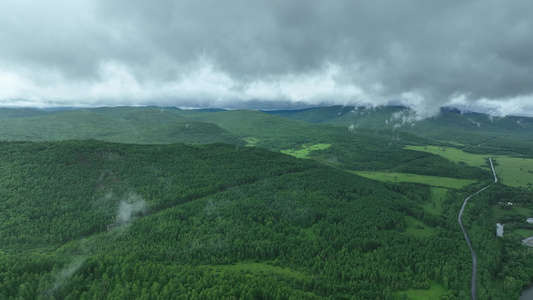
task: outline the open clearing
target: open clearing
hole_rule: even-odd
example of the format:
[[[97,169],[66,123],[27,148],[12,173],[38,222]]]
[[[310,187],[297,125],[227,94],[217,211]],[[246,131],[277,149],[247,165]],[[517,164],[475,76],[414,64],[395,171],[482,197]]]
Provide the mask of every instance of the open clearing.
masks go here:
[[[501,182],[509,186],[533,188],[533,159],[520,158],[474,154],[468,153],[456,148],[432,146],[406,146],[405,148],[410,150],[423,151],[438,155],[457,163],[462,162],[471,166],[480,167],[485,169],[489,169],[489,165],[485,162],[488,157],[493,157],[493,160],[498,163],[495,166],[496,172]]]
[[[256,146],[256,145],[259,141],[260,140],[254,137],[247,137],[243,139],[247,142],[247,145],[245,146]]]
[[[312,228],[311,227],[309,228],[303,229],[303,230],[305,233],[305,237],[310,239],[314,239],[318,237],[318,235],[314,232]]]
[[[355,174],[368,178],[387,182],[391,182],[395,183],[404,182],[419,183],[437,187],[451,188],[456,189],[460,189],[466,186],[476,182],[475,180],[464,179],[460,179],[445,177],[422,175],[407,173],[385,172],[363,171],[349,171]]]
[[[296,271],[288,268],[276,266],[269,264],[266,262],[252,262],[240,262],[230,265],[222,265],[208,266],[217,271],[247,272],[256,274],[263,273],[272,273],[274,274],[290,276],[297,279],[304,279],[310,276],[302,272]]]
[[[281,153],[290,155],[299,158],[308,158],[310,152],[316,150],[321,150],[329,148],[332,144],[321,143],[309,146],[304,145],[303,144],[302,149],[297,150],[293,149],[283,150],[280,151]]]
[[[434,228],[429,226],[422,222],[422,221],[410,216],[406,216],[405,218],[408,225],[407,230],[406,228],[406,233],[411,235],[415,237],[427,237],[432,235],[436,232]]]
[[[480,167],[487,169],[490,169],[490,166],[486,163],[486,159],[491,156],[489,155],[473,154],[465,152],[459,149],[447,147],[431,146],[406,146],[405,149],[407,149],[426,152],[441,156],[447,159],[456,163],[462,162],[471,166]]]
[[[406,291],[402,291],[397,293],[398,296],[407,295],[408,299],[417,300],[436,299],[440,299],[440,296],[443,295],[446,290],[443,286],[432,280],[430,280],[430,287],[428,290],[418,289],[410,289]]]
[[[512,232],[518,235],[523,238],[527,238],[531,236],[533,236],[533,230],[529,229],[516,229]]]
[[[498,221],[506,215],[522,215],[525,223],[527,218],[532,216],[533,215],[533,211],[530,209],[525,207],[521,207],[520,204],[518,205],[513,205],[508,208],[509,209],[504,209],[499,205],[493,205],[492,208],[492,212],[494,217],[496,221]]]
[[[495,166],[496,172],[502,183],[510,186],[517,187],[524,187],[533,188],[533,159],[518,158],[504,157],[495,157],[495,161],[497,162],[497,166]]]

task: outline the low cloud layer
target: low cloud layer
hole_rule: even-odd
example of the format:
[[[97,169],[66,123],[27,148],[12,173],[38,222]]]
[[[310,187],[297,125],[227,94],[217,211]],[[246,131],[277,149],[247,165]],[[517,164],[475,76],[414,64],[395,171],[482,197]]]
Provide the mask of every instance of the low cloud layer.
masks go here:
[[[104,0],[52,1],[7,0],[3,5],[0,21],[2,46],[0,50],[0,106],[66,106],[165,105],[182,107],[263,108],[293,108],[317,105],[383,105],[392,101],[411,106],[422,116],[436,113],[439,107],[449,105],[501,115],[514,114],[533,115],[533,20],[530,16],[533,3],[525,0],[508,2],[493,0],[452,1],[436,2],[416,0],[407,1],[280,1],[252,2],[240,0],[174,1]]]

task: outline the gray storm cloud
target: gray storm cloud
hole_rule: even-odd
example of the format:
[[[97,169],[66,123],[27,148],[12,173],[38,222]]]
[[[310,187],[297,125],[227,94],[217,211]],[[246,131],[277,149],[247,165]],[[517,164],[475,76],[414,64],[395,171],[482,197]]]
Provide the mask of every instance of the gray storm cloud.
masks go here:
[[[151,105],[237,107],[267,108],[332,104],[363,105],[380,105],[394,99],[412,107],[421,115],[433,115],[441,105],[451,105],[498,114],[533,114],[533,20],[530,16],[533,6],[531,1],[440,1],[316,1],[270,1],[254,2],[238,0],[218,1],[121,0],[111,1],[96,0],[35,2],[10,0],[4,3],[0,18],[2,46],[0,50],[0,105],[67,106],[132,105]]]

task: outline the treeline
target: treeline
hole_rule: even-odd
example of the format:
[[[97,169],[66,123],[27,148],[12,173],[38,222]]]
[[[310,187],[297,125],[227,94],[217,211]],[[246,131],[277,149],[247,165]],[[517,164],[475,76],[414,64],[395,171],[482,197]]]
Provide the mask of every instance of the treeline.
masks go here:
[[[522,140],[516,139],[502,138],[498,137],[498,138],[491,139],[477,145],[473,144],[465,146],[463,149],[464,151],[477,154],[485,154],[489,153],[495,155],[502,155],[517,156],[533,158],[533,144],[532,140]]]

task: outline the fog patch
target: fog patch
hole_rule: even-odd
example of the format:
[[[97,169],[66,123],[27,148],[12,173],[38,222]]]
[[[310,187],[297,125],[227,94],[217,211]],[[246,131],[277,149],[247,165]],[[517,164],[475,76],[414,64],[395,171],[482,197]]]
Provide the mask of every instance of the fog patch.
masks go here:
[[[393,129],[398,129],[402,127],[407,125],[414,126],[416,122],[422,121],[427,117],[419,114],[415,111],[411,110],[401,110],[403,111],[399,111],[392,114],[390,119],[385,121],[387,125],[392,125],[393,123]]]
[[[77,258],[73,261],[67,266],[59,271],[55,276],[55,280],[51,288],[44,292],[44,296],[53,296],[62,288],[64,284],[68,282],[73,275],[78,271],[85,260],[85,256]]]
[[[75,273],[77,272],[77,271],[85,260],[85,258],[78,258],[65,268],[60,271],[57,275],[57,281],[54,286],[54,288],[58,288],[59,287]]]
[[[211,216],[218,217],[220,214],[219,210],[220,204],[213,202],[212,198],[211,200],[210,198],[206,203],[204,210],[207,216]]]
[[[468,118],[468,121],[476,125],[477,125],[478,129],[479,128],[481,127],[481,123],[479,122],[477,122],[473,120],[470,118]]]
[[[147,209],[147,204],[141,197],[134,193],[130,193],[127,197],[119,202],[118,209],[116,217],[116,222],[121,223],[127,223],[136,219],[140,215],[146,213]]]
[[[109,237],[118,236],[125,232],[136,219],[147,213],[148,209],[147,202],[140,196],[133,192],[128,193],[121,197],[116,197],[110,190],[93,203],[94,207],[101,211],[105,212],[109,218],[114,218],[114,222],[107,226],[107,230],[115,229]],[[94,239],[81,239],[78,243],[74,251],[75,258],[67,265],[58,271],[54,270],[52,275],[54,280],[49,289],[43,292],[44,296],[48,297],[52,296],[57,298],[63,286],[68,283],[71,278],[81,269],[88,256],[95,250]]]
[[[120,229],[118,233],[122,233],[124,229],[128,228],[136,219],[146,214],[148,210],[148,206],[146,202],[143,198],[132,192],[123,197],[117,204],[116,212],[113,223],[107,226],[107,231],[111,231],[111,230],[116,228]]]

